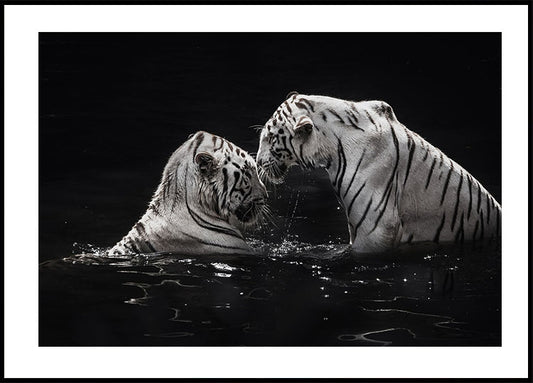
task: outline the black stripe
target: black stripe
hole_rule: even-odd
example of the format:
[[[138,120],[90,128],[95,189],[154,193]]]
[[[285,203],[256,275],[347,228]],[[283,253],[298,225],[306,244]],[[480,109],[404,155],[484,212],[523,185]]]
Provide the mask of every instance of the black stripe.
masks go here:
[[[130,242],[130,243],[126,245],[124,242],[124,247],[131,251],[133,253],[141,253],[134,243]]]
[[[193,211],[192,211],[186,200],[186,205],[189,213],[193,219],[200,227],[216,232],[232,236],[237,238],[242,239],[242,236],[230,229],[215,225],[205,220]]]
[[[444,200],[448,187],[448,186],[452,171],[453,171],[453,162],[449,171],[444,185],[443,192],[441,199],[440,205],[442,206]]]
[[[178,179],[178,173],[180,166],[180,164],[177,164],[175,169],[172,181],[174,183],[176,183]],[[171,208],[171,212],[173,212],[173,210],[177,202],[178,196],[176,193],[173,197],[172,202]]]
[[[409,151],[409,155],[408,160],[406,173],[403,185],[405,187],[410,171],[412,160],[415,148],[415,145],[413,140],[409,136],[409,142],[411,143]]]
[[[351,186],[354,180],[360,166],[364,156],[366,152],[366,147],[365,147],[358,163],[352,177],[350,182],[344,194],[343,198],[345,198],[350,189]]]
[[[341,167],[341,155],[340,144],[338,144],[337,151],[338,157],[336,173],[333,183],[333,186],[336,187],[337,185],[339,175]]]
[[[240,172],[236,171],[234,173],[234,182],[232,187],[229,193],[230,197],[234,191],[238,191],[243,192],[241,191],[243,190],[235,188],[237,187],[237,182],[239,181],[241,174]]]
[[[353,111],[348,109],[347,112],[353,119],[356,123],[359,123],[359,121],[357,117],[354,113]],[[352,108],[355,110],[355,107]]]
[[[373,232],[377,227],[379,222],[383,215],[386,209],[388,202],[391,193],[393,188],[391,187],[388,192],[387,195],[385,202],[382,209],[375,222],[374,227],[370,230],[369,234]]]
[[[139,221],[134,226],[134,230],[135,228],[138,234],[141,238],[146,238],[147,236],[144,225],[143,223]]]
[[[220,203],[218,189],[215,183],[213,186],[212,184],[213,190],[213,196],[214,202],[213,200],[213,205],[216,215],[220,216],[221,215],[220,210]]]
[[[305,160],[304,161],[303,154],[303,142],[300,146],[299,150],[300,160],[302,164],[305,168],[307,168],[309,167]]]
[[[342,122],[345,123],[344,119],[335,111],[331,109],[327,109],[328,111],[336,117]]]
[[[218,147],[214,148],[214,152],[218,151],[219,150],[223,147],[224,143],[224,140],[222,139],[220,139],[220,145]]]
[[[227,192],[229,184],[228,183],[228,175],[227,170],[224,166],[222,169],[223,177],[223,187],[222,194],[223,198],[221,206],[224,206],[226,202],[227,196]]]
[[[350,124],[357,129],[362,131],[364,132],[365,130],[359,127],[357,118],[351,111],[347,111],[347,117]]]
[[[429,152],[429,147],[427,147],[426,150],[424,157],[422,161],[425,161],[427,159]]]
[[[303,98],[300,98],[298,102],[303,103],[308,105],[308,106],[311,110],[312,112],[316,111],[314,109],[314,106],[312,102],[307,100]],[[296,102],[295,104],[297,104]]]
[[[460,194],[462,186],[463,180],[463,173],[461,169],[460,175],[460,179],[457,191],[456,201],[455,204],[453,217],[451,223],[451,231],[453,232],[455,226],[455,222],[457,217],[458,207],[460,199]]]
[[[474,228],[473,238],[472,238],[475,243],[476,237],[476,236],[478,229],[479,223],[479,219],[477,222],[476,220],[475,230]]]
[[[457,232],[455,236],[455,243],[457,243],[460,239],[461,245],[462,245],[464,241],[464,210],[461,215],[460,221],[460,225]]]
[[[413,238],[413,234],[410,234],[406,242],[408,244],[410,244],[411,243]]]
[[[472,204],[472,182],[470,174],[468,174],[467,177],[469,189],[469,202],[467,216],[467,221],[469,220],[471,212]]]
[[[370,115],[368,111],[365,110],[365,112],[368,118],[373,125],[377,128],[377,126],[374,121]]]
[[[160,216],[161,214],[159,211],[160,200],[158,197],[150,202],[149,209],[150,210],[156,215]]]
[[[292,142],[294,137],[291,135],[289,135],[288,140],[289,144],[291,149],[289,150],[292,150],[291,155],[294,155],[296,158],[296,152]]]
[[[311,110],[304,102],[298,101],[294,103],[297,107],[304,109],[308,112]]]
[[[359,189],[355,194],[352,199],[350,204],[349,205],[347,213],[348,217],[349,216],[353,205],[355,200],[365,186],[366,185],[366,181]]]
[[[207,245],[222,248],[231,249],[244,250],[248,251],[248,249],[240,247],[236,247],[223,245],[218,244],[205,241],[195,236],[182,232],[182,234],[193,239],[198,242]]]
[[[439,243],[439,239],[441,231],[444,225],[445,219],[445,214],[444,212],[440,223],[436,233],[434,237],[433,242],[438,243]]]
[[[427,191],[427,189],[429,185],[434,168],[434,167],[436,163],[436,158],[434,158],[433,162],[428,175],[425,188]]]
[[[396,189],[394,201],[394,207],[397,207],[398,203],[399,194],[401,194],[398,191],[398,186],[397,188],[398,183],[399,173],[397,173],[396,176]]]
[[[281,142],[283,146],[283,148],[277,148],[276,151],[281,152],[287,152],[289,156],[293,157],[292,156],[292,154],[290,150],[288,149],[287,144],[287,138],[284,134],[283,136],[280,136],[279,139]],[[239,167],[238,167],[239,169],[241,168]],[[291,137],[290,135],[289,137]]]
[[[285,100],[285,105],[288,111],[288,112],[292,114],[292,110],[289,105],[287,100],[286,102]]]
[[[187,188],[185,188],[185,201],[187,209],[190,215],[193,219],[199,226],[212,231],[228,235],[242,239],[242,235],[228,228],[216,225],[207,221],[201,217],[191,209],[188,203]],[[186,171],[185,179],[187,179],[187,169]]]
[[[145,241],[145,243],[153,254],[154,253],[157,251],[155,249],[149,241]]]
[[[221,226],[215,225],[205,220],[192,210],[186,200],[186,205],[189,213],[193,219],[199,226],[208,230],[235,237],[241,239],[243,239],[241,235],[230,229]]]
[[[396,173],[398,167],[399,159],[399,145],[398,140],[391,123],[390,125],[391,133],[393,138],[394,146],[395,144],[396,155],[395,164],[384,193],[380,201],[376,207],[376,211],[385,199],[385,198],[389,188],[392,188],[392,182]]]
[[[193,157],[193,159],[196,155],[198,148],[202,142],[204,138],[204,134],[203,132],[199,132],[194,142]]]
[[[340,159],[342,162],[342,170],[337,181],[337,190],[340,196],[340,194],[341,188],[346,168],[346,159],[341,141],[338,138],[338,146],[339,154],[343,155]],[[340,162],[339,164],[339,168],[341,166]]]
[[[370,207],[372,203],[372,198],[371,198],[363,214],[363,215],[356,226],[355,225],[354,233],[354,237],[355,239],[356,235],[358,229],[366,217],[367,214]]]
[[[247,200],[247,199],[251,194],[253,190],[251,187],[250,187],[247,193],[244,193],[244,195],[242,199],[243,201]]]

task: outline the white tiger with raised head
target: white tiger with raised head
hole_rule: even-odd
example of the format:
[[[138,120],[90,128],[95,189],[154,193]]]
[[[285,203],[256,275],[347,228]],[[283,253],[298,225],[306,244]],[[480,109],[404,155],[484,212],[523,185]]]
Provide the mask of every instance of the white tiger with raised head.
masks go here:
[[[310,96],[291,93],[262,128],[257,158],[258,167],[274,182],[281,183],[289,167],[297,164],[304,168],[326,168],[336,194],[346,213],[352,247],[358,252],[376,252],[394,248],[401,244],[432,241],[436,243],[462,243],[466,241],[480,241],[501,236],[501,206],[478,181],[463,168],[417,134],[408,129],[398,121],[391,107],[383,101],[352,102],[324,96]]]
[[[125,237],[110,250],[109,254],[168,252],[178,252],[182,254],[215,253],[251,253],[252,249],[246,244],[240,229],[253,224],[261,217],[265,209],[266,190],[258,175],[255,161],[248,153],[225,139],[206,132],[198,132],[193,135],[173,153],[165,167],[161,181],[146,212]]]

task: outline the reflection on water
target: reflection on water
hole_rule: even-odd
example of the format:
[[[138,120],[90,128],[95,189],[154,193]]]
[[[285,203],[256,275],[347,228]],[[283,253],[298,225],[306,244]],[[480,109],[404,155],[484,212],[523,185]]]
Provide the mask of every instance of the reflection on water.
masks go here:
[[[348,346],[411,345],[499,345],[501,341],[500,321],[500,256],[498,248],[457,252],[444,249],[438,252],[414,251],[364,256],[352,254],[347,246],[333,243],[318,246],[300,242],[293,236],[287,236],[281,244],[253,240],[252,245],[268,252],[262,255],[188,256],[165,254],[107,257],[102,249],[77,245],[76,251],[85,253],[40,264],[41,292],[41,325],[48,330],[40,332],[40,345],[344,345]]]

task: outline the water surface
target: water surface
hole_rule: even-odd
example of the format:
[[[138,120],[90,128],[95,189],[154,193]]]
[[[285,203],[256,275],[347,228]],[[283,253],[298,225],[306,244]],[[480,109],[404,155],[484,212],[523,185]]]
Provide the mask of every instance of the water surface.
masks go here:
[[[469,244],[462,249],[410,247],[395,252],[369,255],[354,254],[342,237],[323,242],[310,230],[304,230],[310,219],[297,214],[315,198],[296,188],[291,194],[286,187],[283,193],[292,196],[286,207],[288,215],[275,218],[276,226],[265,227],[252,235],[248,241],[262,254],[248,255],[214,255],[147,254],[132,256],[107,256],[104,249],[76,243],[71,256],[46,261],[40,264],[40,345],[246,345],[337,346],[474,345],[501,345],[501,256],[499,243],[476,249]],[[340,210],[335,223],[341,231],[346,229]],[[332,222],[312,224],[327,231]]]

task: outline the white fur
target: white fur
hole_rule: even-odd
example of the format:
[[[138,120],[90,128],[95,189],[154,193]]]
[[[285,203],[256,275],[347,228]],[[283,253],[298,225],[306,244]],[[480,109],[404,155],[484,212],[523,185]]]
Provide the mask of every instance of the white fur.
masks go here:
[[[390,249],[405,243],[433,241],[438,243],[459,242],[494,238],[500,235],[501,219],[501,207],[486,190],[463,168],[417,134],[409,130],[398,121],[389,105],[381,101],[351,102],[324,96],[293,95],[280,106],[262,130],[257,160],[270,177],[282,179],[278,166],[282,163],[287,167],[297,164],[306,167],[322,167],[326,169],[340,202],[345,209],[348,218],[351,244],[357,252],[375,252]],[[278,134],[280,128],[285,134],[292,137],[291,158],[284,152],[273,153],[281,140],[272,138],[272,134]],[[312,120],[313,128],[308,135],[299,133],[301,121]],[[435,164],[426,190],[426,183],[434,160]],[[477,207],[478,189],[481,196],[479,211]],[[411,154],[410,168],[407,180],[405,179]],[[398,156],[394,140],[395,135],[398,145]],[[339,141],[342,147],[342,154],[339,154]],[[358,170],[352,182],[352,177],[358,165]],[[339,186],[335,181],[342,178],[342,182]],[[363,187],[355,200],[354,195]],[[442,227],[437,237],[438,227]],[[469,184],[472,190],[471,199]]]
[[[251,249],[243,239],[240,228],[243,227],[233,212],[243,202],[236,193],[230,196],[227,192],[227,198],[216,200],[215,195],[221,196],[223,188],[224,179],[221,168],[233,166],[228,161],[242,166],[245,162],[251,165],[251,191],[249,198],[266,198],[266,189],[258,177],[254,159],[241,149],[224,139],[205,132],[199,132],[192,136],[172,154],[163,172],[162,180],[146,212],[125,237],[110,250],[108,254],[119,254],[135,252],[177,252],[181,254],[220,253],[252,253]],[[195,159],[194,153],[207,153],[214,158],[214,169],[211,176],[207,178],[201,171]],[[216,231],[204,227],[213,225],[217,227]]]

